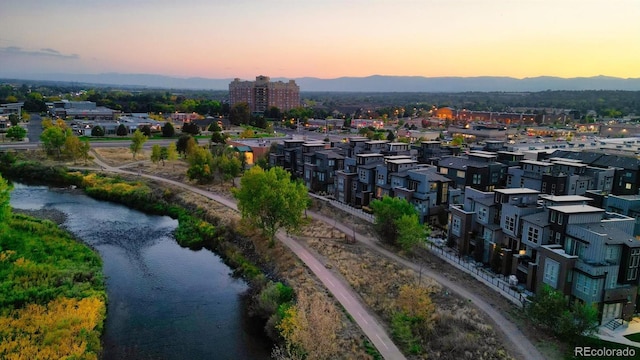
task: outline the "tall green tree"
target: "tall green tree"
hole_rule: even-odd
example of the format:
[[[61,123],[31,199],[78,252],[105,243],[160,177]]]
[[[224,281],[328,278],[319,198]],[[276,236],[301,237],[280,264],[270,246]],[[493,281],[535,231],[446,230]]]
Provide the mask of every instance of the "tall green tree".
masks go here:
[[[176,146],[176,143],[173,143],[173,142],[169,144],[166,149],[166,160],[169,161],[174,161],[178,159],[178,154]]]
[[[62,147],[64,146],[66,137],[66,133],[63,129],[58,126],[51,126],[45,129],[44,129],[40,136],[40,140],[41,140],[45,149],[49,153],[55,153],[59,157],[61,153]]]
[[[187,156],[187,160],[189,164],[189,167],[187,171],[187,175],[190,179],[198,181],[200,183],[207,183],[211,181],[213,177],[213,157],[211,152],[201,147],[196,146]]]
[[[167,137],[170,138],[174,136],[175,134],[175,129],[171,122],[167,122],[163,125],[162,129],[162,133],[163,137]]]
[[[370,204],[374,214],[375,218],[374,228],[380,235],[385,242],[395,246],[402,246],[399,242],[402,231],[399,226],[405,226],[410,222],[414,220],[413,218],[403,218],[403,216],[415,217],[417,221],[417,212],[412,204],[402,198],[385,196],[381,199],[373,200]],[[410,235],[406,235],[403,241],[410,239]]]
[[[396,244],[406,251],[414,249],[415,247],[425,243],[430,231],[427,225],[420,224],[419,219],[417,214],[404,214],[394,222],[398,230]]]
[[[93,126],[91,130],[91,136],[96,137],[100,137],[105,136],[105,130],[102,126],[96,125],[97,126]]]
[[[80,156],[83,160],[85,164],[85,166],[90,158],[91,158],[89,153],[91,148],[90,144],[88,140],[89,139],[84,139],[81,144],[80,147]]]
[[[229,120],[231,124],[236,125],[248,124],[251,116],[251,112],[248,104],[244,102],[240,102],[233,105],[230,110],[229,115]]]
[[[119,124],[119,125],[116,130],[116,135],[119,136],[124,136],[128,135],[128,128],[123,124]]]
[[[130,146],[129,147],[134,159],[135,159],[137,154],[141,151],[144,144],[147,140],[148,139],[138,128],[133,134]]]
[[[154,164],[159,162],[161,160],[161,155],[162,149],[161,151],[161,146],[157,144],[155,144],[152,146],[152,150],[150,158],[151,160]]]
[[[274,167],[266,171],[258,166],[254,166],[242,176],[240,187],[232,189],[233,195],[238,201],[238,206],[243,218],[251,222],[260,229],[269,240],[269,246],[275,246],[274,236],[281,227],[293,232],[298,229],[303,220],[303,213],[308,205],[308,193],[306,187],[300,182],[292,181],[289,173],[281,167]]]

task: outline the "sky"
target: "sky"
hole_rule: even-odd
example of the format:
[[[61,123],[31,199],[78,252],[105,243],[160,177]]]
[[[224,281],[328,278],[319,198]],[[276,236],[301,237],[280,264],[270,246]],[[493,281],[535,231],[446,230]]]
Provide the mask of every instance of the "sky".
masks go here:
[[[104,73],[155,74],[179,77],[236,78],[252,80],[258,75],[288,78],[313,77],[326,79],[383,75],[436,77],[443,76],[508,76],[518,78],[542,76],[585,77],[601,75],[628,78],[640,78],[640,1],[635,0],[0,0],[0,75],[57,73],[94,74]]]

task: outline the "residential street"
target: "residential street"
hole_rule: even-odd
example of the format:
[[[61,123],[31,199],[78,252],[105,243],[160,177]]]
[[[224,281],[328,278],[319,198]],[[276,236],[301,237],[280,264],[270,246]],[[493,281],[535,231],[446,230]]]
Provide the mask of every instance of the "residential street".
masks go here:
[[[490,304],[467,289],[451,281],[441,274],[428,267],[421,267],[417,264],[399,256],[383,247],[378,242],[359,233],[354,233],[353,228],[348,224],[343,223],[316,212],[308,210],[307,214],[313,218],[324,222],[347,234],[354,234],[357,241],[361,244],[392,260],[416,271],[420,271],[460,296],[467,299],[493,320],[497,328],[510,343],[510,348],[518,353],[511,354],[517,359],[538,360],[544,360],[543,356],[525,335],[510,321]],[[357,323],[382,355],[387,359],[400,359],[404,357],[375,317],[371,315],[352,288],[345,282],[328,270],[324,266],[310,250],[282,232],[278,232],[277,238],[290,248],[321,281],[333,295],[343,306]],[[237,211],[237,206],[234,200],[176,181],[152,175],[142,173],[141,176],[172,184],[196,193],[216,201]],[[104,169],[110,171],[138,175],[137,173],[110,166],[102,161],[96,156],[94,161]]]

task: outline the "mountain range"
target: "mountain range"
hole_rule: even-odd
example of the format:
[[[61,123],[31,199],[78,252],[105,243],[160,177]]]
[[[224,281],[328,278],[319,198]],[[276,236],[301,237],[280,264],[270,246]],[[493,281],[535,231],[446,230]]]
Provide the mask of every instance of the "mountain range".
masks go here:
[[[550,90],[615,90],[640,91],[640,78],[621,78],[604,76],[563,78],[546,76],[523,78],[485,76],[475,77],[437,77],[372,75],[365,77],[343,77],[331,79],[323,79],[311,77],[293,78],[300,87],[301,92],[472,92],[534,92]],[[183,78],[160,75],[111,73],[95,74],[51,74],[9,75],[0,73],[0,77],[7,79],[61,82],[97,86],[119,86],[149,88],[182,89],[227,90],[232,78],[218,79],[194,77],[190,78]],[[287,81],[292,79],[284,78],[271,78],[272,81]]]

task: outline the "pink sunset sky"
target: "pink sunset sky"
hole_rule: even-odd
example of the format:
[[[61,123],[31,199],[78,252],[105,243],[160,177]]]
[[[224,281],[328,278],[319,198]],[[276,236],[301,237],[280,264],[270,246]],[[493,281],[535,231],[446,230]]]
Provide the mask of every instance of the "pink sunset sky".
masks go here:
[[[604,75],[628,78],[640,77],[640,4],[635,0],[280,0],[1,0],[0,5],[0,75],[54,73],[75,73],[88,74],[110,72],[165,75],[181,77],[232,78],[254,79],[256,75],[295,78],[309,76],[323,78],[378,75],[430,76],[509,76],[519,78],[545,75],[567,77]]]

